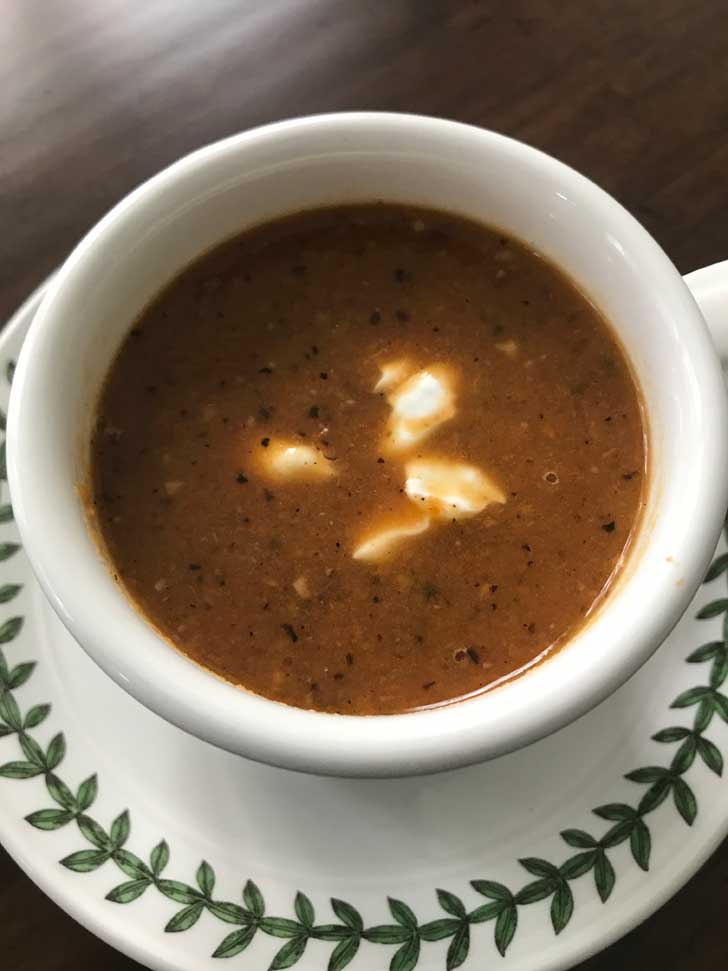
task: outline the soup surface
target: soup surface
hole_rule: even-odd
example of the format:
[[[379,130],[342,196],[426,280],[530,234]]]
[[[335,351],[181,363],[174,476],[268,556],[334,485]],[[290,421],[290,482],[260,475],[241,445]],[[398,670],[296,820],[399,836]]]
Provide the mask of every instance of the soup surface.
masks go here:
[[[375,204],[300,213],[248,232],[202,258],[178,277],[140,317],[120,350],[102,394],[92,452],[94,514],[119,581],[149,620],[192,660],[255,692],[299,707],[354,714],[396,713],[438,704],[478,692],[524,669],[568,638],[606,592],[638,519],[644,487],[646,448],[638,391],[619,346],[599,313],[556,268],[511,238],[446,214]]]

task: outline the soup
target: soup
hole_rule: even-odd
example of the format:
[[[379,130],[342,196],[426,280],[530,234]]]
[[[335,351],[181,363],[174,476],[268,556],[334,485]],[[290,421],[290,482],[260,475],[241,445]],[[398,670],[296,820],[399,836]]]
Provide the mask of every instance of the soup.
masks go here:
[[[180,274],[140,316],[123,344],[102,391],[92,449],[92,514],[119,583],[151,624],[193,661],[252,692],[302,708],[358,715],[399,713],[453,701],[491,688],[548,656],[577,631],[610,589],[637,525],[645,491],[646,441],[638,389],[618,342],[599,313],[560,271],[515,239],[441,212],[374,204],[302,212],[251,230],[209,253]]]

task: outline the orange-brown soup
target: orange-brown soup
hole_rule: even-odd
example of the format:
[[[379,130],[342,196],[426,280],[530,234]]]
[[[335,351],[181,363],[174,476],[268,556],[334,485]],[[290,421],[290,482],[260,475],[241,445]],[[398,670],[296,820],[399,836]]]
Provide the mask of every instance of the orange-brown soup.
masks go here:
[[[608,590],[638,522],[644,488],[646,444],[638,390],[619,345],[601,315],[559,270],[523,245],[492,230],[440,212],[373,204],[300,213],[245,233],[203,257],[174,280],[135,323],[111,369],[100,400],[92,453],[94,515],[119,582],[153,625],[190,658],[236,684],[289,705],[350,714],[396,713],[443,703],[487,689],[543,658],[573,634]]]

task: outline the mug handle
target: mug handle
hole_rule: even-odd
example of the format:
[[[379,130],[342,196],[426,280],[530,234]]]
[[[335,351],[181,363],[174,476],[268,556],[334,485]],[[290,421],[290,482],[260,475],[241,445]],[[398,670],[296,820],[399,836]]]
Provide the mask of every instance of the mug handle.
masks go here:
[[[728,371],[728,260],[699,269],[686,275],[684,279],[707,323],[717,351],[723,365],[724,371]]]

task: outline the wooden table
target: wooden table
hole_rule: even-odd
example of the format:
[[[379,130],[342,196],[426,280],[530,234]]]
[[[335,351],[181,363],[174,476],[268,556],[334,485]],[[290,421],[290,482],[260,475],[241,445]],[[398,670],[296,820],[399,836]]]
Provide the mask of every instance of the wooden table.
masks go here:
[[[63,259],[82,234],[112,205],[138,183],[189,150],[239,130],[282,117],[343,109],[387,109],[447,116],[506,132],[560,157],[604,186],[640,218],[684,272],[728,256],[728,32],[722,0],[513,0],[509,4],[463,0],[82,0],[3,0],[0,9],[0,313],[5,315]],[[699,971],[728,966],[728,938],[723,929],[728,879],[728,842],[665,908],[610,950],[582,965],[582,971],[653,968]],[[0,955],[7,971],[73,971],[138,967],[82,930],[43,895],[4,854],[0,858]]]

